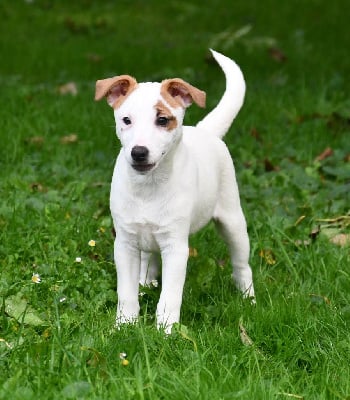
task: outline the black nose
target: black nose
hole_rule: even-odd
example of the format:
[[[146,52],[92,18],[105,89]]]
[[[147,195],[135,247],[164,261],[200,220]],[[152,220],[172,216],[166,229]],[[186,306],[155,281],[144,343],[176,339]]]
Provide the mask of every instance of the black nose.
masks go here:
[[[131,151],[131,155],[132,159],[136,162],[143,162],[147,161],[147,159],[149,152],[148,148],[144,146],[134,146]]]

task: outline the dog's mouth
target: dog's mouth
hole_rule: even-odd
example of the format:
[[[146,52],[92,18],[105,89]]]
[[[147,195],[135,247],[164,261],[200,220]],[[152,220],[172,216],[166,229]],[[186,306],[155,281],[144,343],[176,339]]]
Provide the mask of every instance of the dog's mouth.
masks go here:
[[[132,164],[132,166],[136,171],[141,172],[147,172],[154,168],[155,167],[155,163],[150,164],[146,164],[138,163],[136,164]]]

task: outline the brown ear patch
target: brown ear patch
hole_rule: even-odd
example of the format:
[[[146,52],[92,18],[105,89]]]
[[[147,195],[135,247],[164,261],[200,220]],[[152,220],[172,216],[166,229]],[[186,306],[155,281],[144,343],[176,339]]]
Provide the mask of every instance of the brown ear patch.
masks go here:
[[[116,77],[99,80],[96,83],[95,100],[100,100],[106,96],[108,104],[114,108],[118,108],[125,100],[132,91],[136,89],[137,85],[137,81],[132,77],[128,75],[115,76]]]
[[[186,108],[194,102],[199,106],[203,108],[205,107],[206,96],[205,92],[200,90],[179,78],[175,78],[162,81],[161,86],[161,94],[164,98],[169,104],[171,106],[176,108],[180,106]]]
[[[159,100],[154,107],[155,108],[157,112],[156,116],[157,118],[162,117],[166,117],[169,121],[165,129],[169,131],[173,130],[178,126],[177,122],[176,117],[172,114],[170,110],[163,102]]]

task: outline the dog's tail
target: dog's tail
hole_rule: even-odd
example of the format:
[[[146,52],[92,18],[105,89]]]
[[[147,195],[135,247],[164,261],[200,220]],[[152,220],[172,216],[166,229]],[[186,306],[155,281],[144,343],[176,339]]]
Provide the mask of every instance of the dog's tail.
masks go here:
[[[219,137],[222,138],[229,128],[232,122],[238,113],[243,103],[246,87],[243,75],[241,70],[235,62],[229,58],[211,49],[213,56],[224,72],[226,79],[226,89],[218,105],[197,124],[198,127]]]

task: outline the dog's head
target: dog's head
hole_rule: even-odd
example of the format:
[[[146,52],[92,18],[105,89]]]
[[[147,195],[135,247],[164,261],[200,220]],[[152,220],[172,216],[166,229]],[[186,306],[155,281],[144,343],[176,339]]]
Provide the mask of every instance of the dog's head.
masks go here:
[[[106,96],[108,103],[114,110],[117,132],[127,161],[135,171],[143,174],[155,169],[177,142],[181,141],[183,119],[186,108],[194,102],[201,107],[205,107],[205,93],[179,78],[165,80],[160,83],[153,82],[137,83],[135,79],[128,75],[124,75],[96,81],[96,89],[95,100],[99,100]]]

